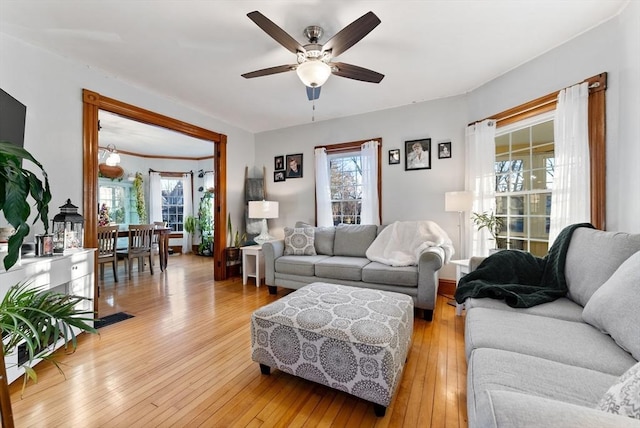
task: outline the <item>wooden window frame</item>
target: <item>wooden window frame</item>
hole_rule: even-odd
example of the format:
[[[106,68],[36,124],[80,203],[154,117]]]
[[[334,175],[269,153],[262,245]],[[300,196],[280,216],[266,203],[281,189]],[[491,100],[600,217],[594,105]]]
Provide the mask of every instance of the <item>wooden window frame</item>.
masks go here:
[[[607,73],[604,72],[584,80],[589,84],[588,117],[591,184],[591,223],[598,229],[605,230],[606,224],[605,218],[606,210],[606,104],[605,93],[607,86]],[[557,103],[557,98],[560,90],[504,111],[488,118],[496,121],[496,128],[504,126],[544,113],[555,110]]]
[[[382,216],[382,183],[381,179],[382,163],[381,157],[382,155],[382,138],[380,137],[363,140],[327,145],[314,146],[314,150],[323,147],[326,151],[327,155],[345,153],[356,151],[360,151],[362,144],[371,141],[378,141],[378,147],[377,152],[378,157],[377,180],[377,188],[379,201],[378,214],[378,220],[381,224]],[[316,224],[317,226],[317,199],[315,199]]]

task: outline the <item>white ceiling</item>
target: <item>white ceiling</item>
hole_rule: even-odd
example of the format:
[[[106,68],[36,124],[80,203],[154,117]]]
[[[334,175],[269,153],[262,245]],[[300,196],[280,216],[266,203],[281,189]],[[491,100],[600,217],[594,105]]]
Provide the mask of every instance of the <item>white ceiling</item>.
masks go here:
[[[307,100],[304,86],[293,72],[251,79],[243,79],[240,74],[268,67],[295,63],[295,56],[266,34],[245,15],[257,9],[301,43],[306,44],[302,31],[308,25],[320,25],[326,30],[320,44],[366,12],[372,11],[383,21],[372,32],[335,60],[375,70],[386,76],[379,85],[334,76],[324,85],[314,113],[317,121],[363,113],[466,93],[618,14],[630,0],[455,0],[331,1],[323,0],[253,1],[194,0],[174,1],[85,0],[81,1],[0,0],[0,31],[99,69],[116,78],[143,87],[253,133],[309,123],[312,117],[312,103]]]

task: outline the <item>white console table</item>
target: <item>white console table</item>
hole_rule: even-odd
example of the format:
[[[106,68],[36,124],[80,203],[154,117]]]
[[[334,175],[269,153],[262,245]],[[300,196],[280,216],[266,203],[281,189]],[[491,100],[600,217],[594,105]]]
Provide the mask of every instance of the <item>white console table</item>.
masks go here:
[[[243,285],[246,285],[248,277],[254,277],[256,282],[256,286],[260,287],[261,278],[264,278],[264,258],[262,252],[262,247],[258,244],[253,246],[241,247],[243,265],[242,263],[243,277]]]
[[[46,257],[30,257],[22,258],[20,265],[13,266],[9,271],[0,270],[0,299],[4,297],[10,287],[16,284],[29,281],[33,287],[42,287],[48,290],[85,297],[92,300],[84,300],[78,309],[92,311],[93,307],[94,287],[94,255],[95,249],[82,249],[69,254]],[[14,352],[5,356],[5,360],[7,375],[7,381],[11,383],[25,373],[18,361],[18,351]],[[64,344],[61,340],[55,345],[56,349]],[[74,328],[76,335],[79,331]]]
[[[451,260],[450,263],[456,265],[456,287],[462,277],[470,272],[470,268],[469,264],[471,259],[464,259],[462,260]],[[464,305],[456,302],[456,315],[461,316]]]

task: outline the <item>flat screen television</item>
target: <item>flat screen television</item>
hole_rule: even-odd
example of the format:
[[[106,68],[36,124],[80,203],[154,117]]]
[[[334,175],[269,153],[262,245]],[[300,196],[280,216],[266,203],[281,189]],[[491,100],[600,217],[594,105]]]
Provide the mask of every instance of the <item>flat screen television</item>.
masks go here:
[[[24,140],[26,113],[26,106],[21,103],[5,91],[0,88],[0,141],[7,141],[20,147],[24,147]]]

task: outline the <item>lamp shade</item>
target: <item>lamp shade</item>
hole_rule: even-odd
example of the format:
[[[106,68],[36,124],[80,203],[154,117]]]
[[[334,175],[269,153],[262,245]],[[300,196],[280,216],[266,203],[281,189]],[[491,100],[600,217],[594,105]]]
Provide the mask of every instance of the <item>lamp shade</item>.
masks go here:
[[[456,191],[452,192],[445,192],[445,211],[450,212],[463,212],[467,211],[471,209],[473,204],[473,193],[469,191]]]
[[[331,68],[325,63],[319,60],[308,60],[298,65],[296,71],[298,76],[303,83],[308,87],[320,87],[325,83],[331,74]]]
[[[279,214],[279,203],[274,201],[249,201],[248,214],[249,218],[258,219],[263,219],[278,218]]]

